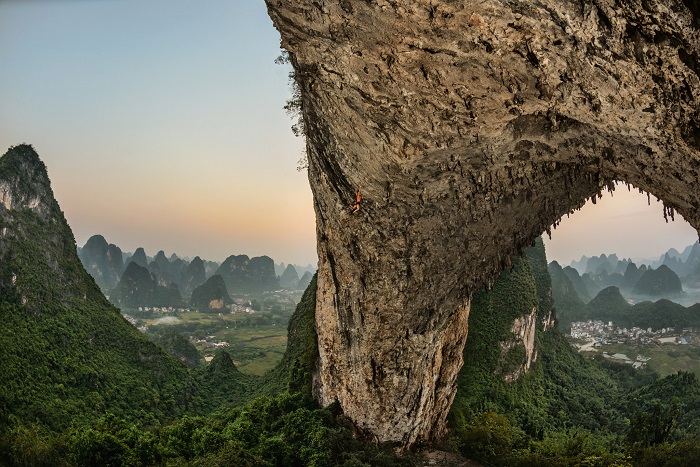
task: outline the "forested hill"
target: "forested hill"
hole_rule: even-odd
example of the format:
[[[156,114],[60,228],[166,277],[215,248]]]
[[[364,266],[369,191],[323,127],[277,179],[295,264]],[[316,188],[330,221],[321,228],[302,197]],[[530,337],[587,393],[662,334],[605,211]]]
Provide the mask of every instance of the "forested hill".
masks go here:
[[[481,290],[474,297],[469,319],[469,333],[464,353],[465,362],[458,379],[458,390],[450,415],[452,438],[462,454],[488,465],[545,466],[616,465],[620,466],[699,465],[700,451],[695,447],[700,439],[700,385],[694,375],[686,373],[661,379],[649,370],[635,371],[628,365],[585,359],[568,343],[557,327],[551,327],[550,312],[556,314],[552,300],[552,283],[562,281],[563,272],[555,280],[548,275],[544,244],[539,240],[510,269],[503,272],[490,291]],[[528,371],[520,374],[515,381],[508,381],[507,375],[527,362],[525,339],[518,339],[519,325],[528,316],[536,316],[534,347],[536,358]],[[566,290],[572,292],[576,288],[568,282]]]
[[[53,195],[45,166],[30,145],[12,147],[0,160],[0,308],[0,428],[9,422],[10,417],[35,421],[55,429],[64,429],[77,420],[90,420],[108,410],[128,418],[147,416],[164,417],[182,413],[188,404],[189,376],[184,367],[147,339],[123,318],[117,309],[108,302],[93,279],[84,269],[77,255],[74,237]]]

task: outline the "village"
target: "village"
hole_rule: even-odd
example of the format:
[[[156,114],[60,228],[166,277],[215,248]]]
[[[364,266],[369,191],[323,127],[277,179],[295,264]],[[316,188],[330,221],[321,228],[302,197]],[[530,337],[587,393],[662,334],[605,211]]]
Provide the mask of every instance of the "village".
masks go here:
[[[645,345],[669,343],[674,344],[690,344],[700,339],[696,336],[696,331],[692,328],[685,328],[679,331],[671,327],[654,330],[650,327],[643,329],[638,327],[626,328],[615,327],[613,331],[613,321],[606,323],[600,320],[589,320],[572,323],[570,336],[575,339],[593,340],[593,347],[597,348],[607,344],[630,344]]]
[[[607,345],[629,345],[638,350],[640,346],[657,347],[663,344],[670,345],[677,345],[700,344],[700,339],[693,328],[686,328],[678,330],[671,327],[654,330],[650,327],[643,329],[639,327],[623,328],[614,326],[612,321],[604,322],[600,320],[589,320],[572,323],[570,336],[577,341],[572,344],[581,352],[595,352]],[[603,350],[602,354],[604,358],[621,363],[629,364],[636,369],[645,369],[650,358],[638,353],[634,359],[621,352],[609,353]]]
[[[191,311],[190,308],[185,308],[163,307],[141,307],[141,306],[137,308],[139,312],[144,312],[167,313],[180,313],[187,312]]]
[[[164,314],[198,312],[201,310],[189,307],[185,308],[163,307],[150,307],[144,306],[137,308],[138,312],[144,313],[145,312]],[[234,303],[226,306],[226,307],[230,313],[255,313],[256,310],[251,307],[251,302],[246,299],[234,299]],[[222,304],[221,308],[223,308]]]

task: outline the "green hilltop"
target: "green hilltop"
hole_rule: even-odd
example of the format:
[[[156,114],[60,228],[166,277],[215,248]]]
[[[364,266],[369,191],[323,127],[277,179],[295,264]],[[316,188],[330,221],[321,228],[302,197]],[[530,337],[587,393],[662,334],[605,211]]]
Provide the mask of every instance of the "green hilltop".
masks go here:
[[[353,439],[352,431],[328,410],[318,408],[311,397],[310,382],[314,364],[315,338],[313,331],[315,284],[309,287],[288,327],[292,342],[279,365],[264,378],[242,375],[226,352],[219,353],[206,368],[200,367],[190,343],[181,336],[167,334],[159,341],[182,361],[172,358],[164,349],[148,340],[109,303],[78,258],[74,237],[53,195],[45,166],[30,145],[12,147],[0,160],[0,388],[0,465],[84,466],[131,465],[330,465],[338,456],[366,461],[373,465],[390,465],[394,456]],[[272,262],[262,258],[265,268],[257,268],[253,260],[253,271],[265,271]],[[135,261],[126,266],[143,269]]]
[[[640,277],[634,288],[634,292],[638,294],[642,294],[650,296],[664,296],[675,295],[683,293],[681,281],[678,275],[666,265],[662,265],[655,269],[647,270]]]
[[[30,145],[12,147],[0,160],[0,182],[6,202],[0,207],[2,234],[0,241],[0,349],[0,425],[6,425],[13,417],[37,421],[53,429],[63,429],[76,419],[87,421],[109,410],[126,418],[171,416],[182,413],[187,406],[190,378],[185,368],[148,340],[122,317],[118,310],[107,301],[92,277],[87,274],[77,255],[74,237],[53,195],[45,167]]]

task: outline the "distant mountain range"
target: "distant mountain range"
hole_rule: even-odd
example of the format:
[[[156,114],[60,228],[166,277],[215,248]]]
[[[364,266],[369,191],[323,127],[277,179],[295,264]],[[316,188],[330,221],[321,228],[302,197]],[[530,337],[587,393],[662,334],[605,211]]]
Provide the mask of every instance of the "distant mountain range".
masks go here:
[[[316,272],[317,268],[316,266],[310,264],[303,266],[295,264],[291,264],[291,263],[286,266],[284,262],[278,263],[280,264],[275,263],[275,273],[278,277],[282,275],[287,268],[287,267],[291,265],[300,276],[303,276],[308,271],[312,276]]]
[[[638,268],[635,263],[627,261],[617,263],[625,265],[623,273],[618,272],[608,273],[607,269],[603,267],[596,268],[594,273],[587,272],[582,275],[575,268],[568,266],[563,268],[554,260],[550,265],[550,269],[554,269],[558,273],[564,274],[568,278],[580,299],[584,302],[588,302],[603,289],[613,286],[620,288],[630,300],[635,301],[653,298],[667,298],[672,299],[684,297],[682,282],[678,275],[666,265],[662,265],[655,269],[642,265]]]
[[[133,254],[125,253],[117,246],[108,242],[102,235],[93,235],[77,253],[84,267],[114,304],[124,307],[153,306],[179,307],[186,303],[198,288],[215,275],[222,279],[225,294],[255,292],[280,289],[305,290],[316,270],[310,265],[306,266],[275,264],[271,257],[264,256],[251,258],[246,255],[231,255],[222,263],[204,260],[198,256],[190,261],[173,253],[168,257],[162,249],[153,257],[148,256],[143,248],[138,248]],[[281,269],[280,274],[275,273]]]
[[[279,278],[280,287],[284,289],[305,290],[308,286],[312,278],[314,271],[310,271],[305,267],[303,274],[299,279],[299,273],[294,265],[288,264]]]
[[[682,252],[672,248],[655,260],[641,260],[621,259],[615,254],[588,257],[584,256],[564,267],[554,261],[549,264],[549,271],[552,278],[552,291],[561,328],[567,330],[573,321],[596,319],[611,321],[622,326],[637,326],[645,328],[700,326],[700,274],[700,244],[696,242],[684,248]]]
[[[589,301],[601,290],[610,286],[618,287],[626,298],[634,302],[651,298],[666,298],[683,305],[688,306],[700,301],[700,243],[694,243],[684,248],[682,252],[672,248],[655,260],[642,260],[620,259],[614,254],[589,257],[583,255],[580,260],[571,262],[569,266],[562,268],[576,287],[580,298],[585,302]],[[658,271],[653,273],[647,271]]]
[[[700,243],[696,243],[689,245],[680,252],[673,247],[656,259],[648,259],[636,260],[635,263],[640,266],[644,265],[648,268],[656,269],[664,264],[682,279],[683,283],[700,287]],[[580,275],[587,274],[593,276],[619,274],[624,274],[628,265],[633,262],[632,259],[619,259],[615,253],[608,255],[604,254],[592,257],[582,256],[580,260],[571,262],[570,267],[578,271]]]
[[[569,266],[563,268],[555,261],[551,262],[548,267],[552,282],[552,291],[560,326],[564,330],[568,330],[572,322],[593,319],[612,321],[617,325],[625,327],[639,326],[643,328],[650,327],[657,329],[664,327],[687,327],[700,326],[700,303],[687,307],[673,301],[689,302],[689,297],[683,290],[682,280],[667,264],[660,264],[656,269],[643,264],[639,267],[629,260],[620,261],[614,255],[589,258],[586,265],[587,272],[579,276],[579,270]],[[686,264],[693,260],[692,248],[691,252],[681,264]],[[624,273],[619,272],[624,266]]]

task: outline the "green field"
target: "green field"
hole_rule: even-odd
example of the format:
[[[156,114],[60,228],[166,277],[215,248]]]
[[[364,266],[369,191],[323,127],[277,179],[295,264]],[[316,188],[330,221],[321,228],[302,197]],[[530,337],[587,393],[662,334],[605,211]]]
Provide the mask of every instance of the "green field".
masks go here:
[[[266,326],[231,328],[223,329],[215,334],[218,339],[230,343],[230,347],[226,348],[237,366],[243,373],[261,375],[272,368],[281,360],[287,344],[287,333],[286,326],[271,325]]]
[[[193,311],[164,314],[147,313],[134,310],[125,310],[125,314],[137,320],[136,325],[150,338],[154,340],[168,331],[174,331],[187,337],[208,362],[218,351],[223,350],[228,352],[236,365],[244,374],[261,375],[274,367],[281,359],[287,344],[287,323],[301,297],[301,290],[297,293],[287,293],[278,296],[266,294],[255,298],[264,305],[263,310],[252,313],[208,312]],[[221,347],[222,342],[230,344]]]
[[[690,344],[686,345],[672,344],[644,345],[620,344],[603,345],[595,352],[586,352],[586,354],[592,354],[606,352],[609,354],[621,353],[627,355],[630,359],[635,360],[638,354],[650,358],[647,362],[647,367],[657,372],[660,376],[664,377],[682,371],[692,372],[700,376],[700,347]]]

